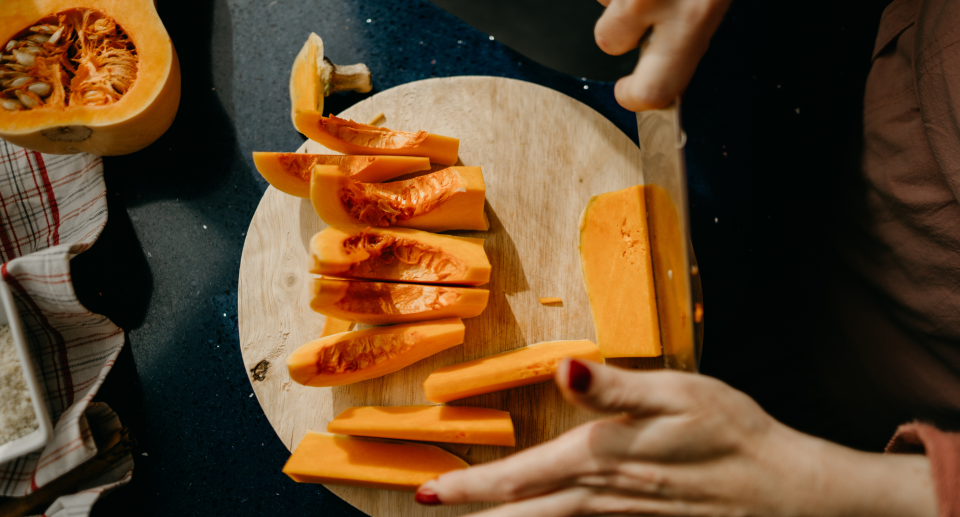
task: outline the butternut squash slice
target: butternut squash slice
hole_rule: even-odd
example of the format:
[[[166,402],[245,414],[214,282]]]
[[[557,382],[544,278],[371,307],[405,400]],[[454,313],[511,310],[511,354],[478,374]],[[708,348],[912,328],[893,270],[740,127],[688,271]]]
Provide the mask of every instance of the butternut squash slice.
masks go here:
[[[376,407],[369,406],[348,408],[327,425],[327,432],[348,435],[439,442],[502,446],[512,447],[516,445],[513,422],[508,412],[485,408],[457,406],[416,406]]]
[[[341,173],[356,181],[376,183],[386,181],[408,173],[430,169],[429,159],[420,157],[319,155],[314,154],[267,152],[253,152],[253,159],[259,173],[274,187],[283,192],[297,197],[310,198],[310,178],[314,165],[336,165]]]
[[[373,325],[383,325],[450,318],[468,318],[478,316],[486,307],[490,292],[485,289],[434,285],[353,281],[327,278],[318,278],[313,280],[311,288],[312,294],[311,309],[329,317]]]
[[[365,183],[355,181],[342,173],[338,167],[319,165],[314,167],[311,179],[311,198],[316,212],[327,225],[340,226],[346,225],[397,226],[436,232],[452,230],[488,230],[489,222],[484,211],[485,187],[480,167],[452,167],[411,179],[386,183]]]
[[[319,111],[299,111],[295,118],[295,125],[302,134],[332,150],[346,154],[357,155],[387,155],[420,156],[429,158],[431,162],[446,165],[454,165],[458,159],[459,139],[428,133],[424,131],[412,132],[397,131],[373,125],[365,124],[339,118],[333,115],[324,118]]]
[[[62,154],[86,152],[98,155],[118,155],[131,153],[152,143],[170,127],[177,111],[180,95],[180,70],[175,50],[151,0],[80,0],[4,0],[0,15],[0,138],[20,146],[45,153]]]
[[[324,337],[353,330],[355,323],[330,317],[326,317],[321,332],[321,337]]]
[[[283,472],[296,482],[330,484],[413,492],[422,484],[449,471],[470,467],[467,463],[452,454],[432,445],[388,441],[335,435],[308,431],[283,468]]]
[[[581,265],[599,345],[604,357],[656,357],[661,355],[661,346],[646,208],[643,185],[591,197],[581,217],[579,245]]]
[[[603,363],[603,358],[597,345],[587,340],[557,341],[539,343],[515,350],[441,368],[430,374],[423,384],[426,398],[431,401],[440,403],[547,381],[552,379],[559,363],[567,357]]]
[[[458,317],[440,320],[412,323],[341,333],[321,338],[301,346],[287,358],[287,366],[291,379],[300,384],[310,386],[338,386],[375,378],[395,372],[435,353],[463,343],[464,337],[464,325]]]
[[[436,234],[405,228],[374,228],[367,226],[341,226],[325,228],[311,239],[310,248],[312,265],[310,271],[321,275],[352,279],[365,279],[420,283],[479,285],[487,283],[490,278],[491,266],[483,247],[483,239],[478,239]]]
[[[343,91],[355,91],[363,94],[372,90],[370,69],[364,64],[337,66],[324,56],[324,47],[322,39],[316,34],[311,32],[295,59],[291,72],[289,86],[291,101],[291,118],[295,126],[296,113],[302,110],[323,112],[324,98],[334,92]]]

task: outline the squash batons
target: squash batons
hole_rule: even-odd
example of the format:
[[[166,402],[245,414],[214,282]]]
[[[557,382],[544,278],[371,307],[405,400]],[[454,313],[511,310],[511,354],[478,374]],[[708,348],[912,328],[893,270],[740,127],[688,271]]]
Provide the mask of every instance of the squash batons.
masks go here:
[[[488,230],[489,224],[484,211],[485,187],[480,167],[452,167],[411,179],[387,183],[365,183],[352,180],[333,166],[317,165],[311,177],[311,199],[317,213],[326,224],[336,226],[348,225],[397,226],[436,232],[452,230]]]
[[[440,351],[464,343],[464,325],[460,319],[451,318],[441,320],[413,323],[341,333],[318,339],[302,346],[287,358],[287,365],[290,376],[297,383],[309,386],[339,386],[379,377],[399,370]]]
[[[470,467],[463,460],[437,447],[424,444],[390,442],[313,432],[308,431],[283,468],[283,472],[296,482],[331,484],[390,490],[415,491],[418,486],[447,472]]]
[[[635,186],[623,190],[602,194],[591,198],[581,217],[579,246],[582,270],[600,348],[605,357],[654,357],[662,355],[652,268],[646,209],[643,186]]]
[[[423,385],[427,400],[435,402],[447,402],[463,398],[542,382],[552,379],[557,367],[562,360],[569,357],[603,363],[603,358],[597,345],[587,340],[557,341],[540,343],[515,350],[441,368],[432,373],[425,381]]]
[[[311,264],[310,272],[322,275],[351,279],[362,279],[422,283],[481,285],[490,280],[491,265],[483,248],[483,240],[479,239],[442,235],[404,228],[374,228],[367,226],[341,226],[327,228],[315,235],[310,242]]]
[[[142,149],[160,137],[171,125],[177,112],[180,96],[180,69],[174,46],[151,0],[88,0],[84,2],[69,0],[4,0],[0,9],[0,47],[4,48],[1,70],[4,82],[23,76],[34,82],[20,85],[5,84],[0,100],[0,138],[19,146],[44,153],[65,154],[85,152],[97,155],[123,155]],[[28,35],[48,42],[36,44],[26,40]],[[81,43],[75,29],[87,34]]]
[[[342,119],[335,116],[323,117],[319,111],[299,111],[295,117],[295,125],[302,134],[332,150],[346,154],[363,155],[391,155],[428,157],[431,162],[446,165],[454,165],[458,160],[459,139],[432,134],[422,131],[414,132],[403,132]]]
[[[515,437],[513,424],[509,412],[476,407],[433,406],[401,406],[397,407],[356,407],[345,410],[326,426],[328,432],[348,435],[439,442],[505,446],[515,447]]]
[[[485,289],[432,285],[354,281],[324,278],[313,279],[311,290],[313,295],[310,305],[313,310],[329,317],[373,325],[383,325],[450,318],[468,318],[477,316],[486,308],[489,292]]]
[[[253,152],[253,159],[259,173],[274,187],[283,192],[297,197],[310,198],[310,178],[314,165],[336,165],[342,174],[356,181],[376,183],[386,181],[408,173],[430,169],[430,164],[428,158],[388,156],[353,156],[271,152]]]

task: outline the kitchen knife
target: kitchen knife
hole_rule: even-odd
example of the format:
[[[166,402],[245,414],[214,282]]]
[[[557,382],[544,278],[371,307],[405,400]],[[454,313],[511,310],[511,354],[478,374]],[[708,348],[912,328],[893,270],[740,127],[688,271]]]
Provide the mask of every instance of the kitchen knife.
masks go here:
[[[679,99],[665,108],[640,112],[636,114],[639,136],[641,161],[653,268],[653,272],[664,364],[667,368],[692,372],[698,371],[702,336],[702,309],[699,272],[693,253],[690,237],[686,170],[683,151],[686,141],[686,135],[681,127]]]

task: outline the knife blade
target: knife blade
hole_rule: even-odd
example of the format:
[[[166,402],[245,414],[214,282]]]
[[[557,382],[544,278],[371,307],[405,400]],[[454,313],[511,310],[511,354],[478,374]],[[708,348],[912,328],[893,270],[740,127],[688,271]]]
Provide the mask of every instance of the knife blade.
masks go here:
[[[690,236],[686,171],[683,149],[686,142],[686,135],[682,129],[680,115],[680,103],[678,99],[666,108],[640,112],[636,115],[640,142],[641,172],[643,178],[653,272],[664,364],[667,368],[692,372],[698,371],[702,334],[702,304],[695,307],[694,295],[700,293],[699,271],[695,263]]]

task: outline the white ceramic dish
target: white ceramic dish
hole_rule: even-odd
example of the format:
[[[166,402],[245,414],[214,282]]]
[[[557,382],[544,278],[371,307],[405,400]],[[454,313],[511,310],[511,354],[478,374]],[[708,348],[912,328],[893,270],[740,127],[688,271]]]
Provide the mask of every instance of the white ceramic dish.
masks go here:
[[[6,282],[0,280],[0,304],[3,309],[0,313],[0,324],[9,325],[35,412],[37,416],[38,428],[29,434],[12,441],[0,445],[0,464],[4,463],[15,458],[35,451],[46,445],[53,436],[53,429],[45,399],[45,389],[39,382],[30,352],[23,334],[21,320],[12,296]]]

